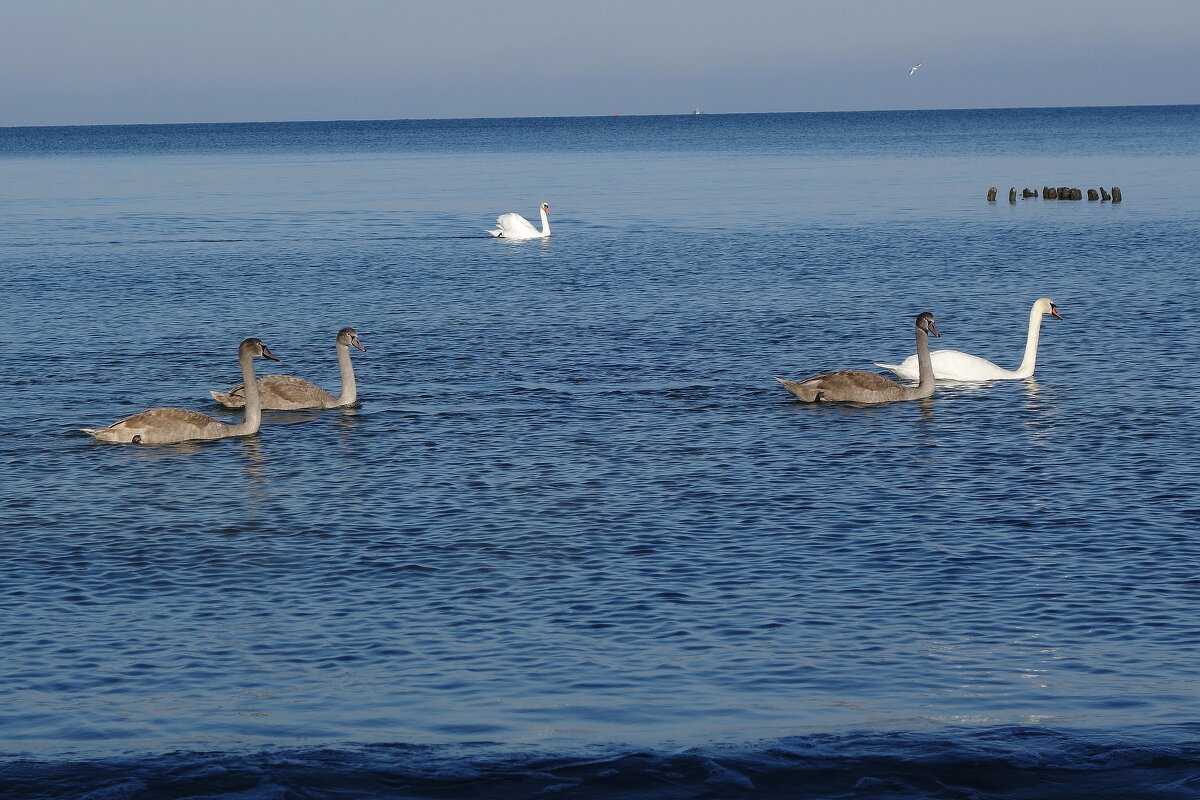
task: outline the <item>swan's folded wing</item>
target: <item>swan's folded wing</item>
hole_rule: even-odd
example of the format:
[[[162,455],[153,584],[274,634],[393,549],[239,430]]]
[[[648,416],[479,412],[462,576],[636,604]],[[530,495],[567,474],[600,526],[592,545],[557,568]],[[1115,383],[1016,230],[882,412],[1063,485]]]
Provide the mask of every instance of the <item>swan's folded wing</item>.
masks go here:
[[[520,215],[516,213],[509,213],[498,216],[497,221],[498,226],[506,235],[517,234],[526,236],[531,234],[537,236],[540,232],[530,222]]]
[[[123,429],[140,433],[144,435],[151,434],[155,431],[176,434],[183,432],[199,433],[221,423],[202,413],[193,410],[169,407],[156,407],[135,414],[118,421],[109,426],[110,429]]]
[[[271,375],[260,378],[260,389],[264,397],[269,397],[293,405],[307,405],[320,406],[325,404],[328,400],[335,399],[332,395],[311,382],[294,376],[282,375]]]
[[[817,389],[826,387],[835,388],[846,388],[850,387],[867,391],[882,391],[897,387],[895,382],[876,373],[863,370],[849,369],[818,375],[801,381],[800,385]]]

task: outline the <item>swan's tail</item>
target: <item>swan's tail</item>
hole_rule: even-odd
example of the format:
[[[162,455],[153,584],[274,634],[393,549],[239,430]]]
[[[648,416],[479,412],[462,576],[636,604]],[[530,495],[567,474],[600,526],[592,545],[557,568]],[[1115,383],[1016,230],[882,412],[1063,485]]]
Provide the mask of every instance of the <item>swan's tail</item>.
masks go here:
[[[787,391],[798,399],[805,402],[815,402],[821,399],[821,394],[820,390],[808,385],[801,381],[794,381],[781,378],[777,376],[773,376],[775,380],[787,390]]]
[[[237,393],[239,386],[227,393],[210,390],[210,394],[217,402],[226,407],[231,408],[240,408],[245,406],[245,398]]]
[[[92,436],[101,441],[116,442],[128,441],[128,437],[123,437],[119,432],[115,431],[109,427],[96,429],[86,428],[77,429]]]

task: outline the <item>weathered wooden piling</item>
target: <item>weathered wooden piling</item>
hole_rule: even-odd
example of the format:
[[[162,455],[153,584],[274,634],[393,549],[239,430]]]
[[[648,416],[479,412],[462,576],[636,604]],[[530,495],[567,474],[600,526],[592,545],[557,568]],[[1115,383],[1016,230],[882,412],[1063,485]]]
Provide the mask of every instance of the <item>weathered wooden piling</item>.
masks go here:
[[[1085,191],[1078,188],[1064,186],[1056,187],[1043,185],[1040,196],[1044,199],[1073,200],[1083,200]],[[1121,202],[1121,192],[1119,188],[1114,186],[1111,193],[1103,187],[1096,189],[1086,189],[1086,196],[1089,201],[1110,201],[1114,203]],[[1026,187],[1021,192],[1021,198],[1039,197],[1038,190]],[[987,200],[994,203],[997,199],[998,191],[997,187],[993,186],[988,189]],[[1009,187],[1008,198],[1010,203],[1015,203],[1017,198],[1017,187]]]

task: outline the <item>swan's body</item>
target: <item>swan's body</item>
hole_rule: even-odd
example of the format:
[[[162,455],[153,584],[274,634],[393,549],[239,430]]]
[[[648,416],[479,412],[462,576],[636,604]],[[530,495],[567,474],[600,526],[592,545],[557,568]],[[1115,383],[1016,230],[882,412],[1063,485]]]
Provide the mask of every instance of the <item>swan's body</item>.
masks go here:
[[[254,375],[253,359],[257,357],[278,361],[264,342],[254,337],[243,341],[239,348],[239,361],[245,385],[252,387],[246,395],[244,420],[236,424],[227,424],[196,411],[167,407],[155,407],[125,418],[104,428],[80,429],[103,441],[148,444],[159,444],[233,437],[257,433],[261,419],[260,399]]]
[[[357,399],[355,378],[348,347],[352,346],[366,352],[354,328],[344,328],[336,335],[335,346],[339,364],[341,384],[340,395],[335,396],[311,382],[297,377],[284,375],[268,375],[257,380],[262,409],[281,410],[324,409],[353,405]],[[230,408],[239,408],[246,405],[245,382],[230,388],[227,392],[209,391],[215,400]]]
[[[1048,313],[1059,319],[1063,319],[1056,306],[1049,298],[1039,298],[1031,308],[1026,346],[1022,362],[1016,370],[1004,369],[986,359],[956,350],[940,350],[932,352],[931,359],[935,378],[943,380],[970,381],[983,381],[1028,378],[1034,373],[1042,316]],[[900,377],[911,380],[917,377],[917,355],[911,355],[901,364],[888,364],[876,362],[877,366],[890,370]]]
[[[548,217],[549,205],[544,202],[540,205],[540,213],[542,229],[538,230],[530,222],[520,215],[515,213],[503,214],[497,218],[497,228],[488,232],[494,237],[515,240],[522,240],[549,237],[551,232]]]
[[[881,403],[930,397],[934,390],[934,380],[929,353],[928,334],[939,336],[932,313],[924,312],[916,318],[916,336],[920,370],[920,381],[917,387],[906,387],[878,374],[862,370],[851,369],[825,373],[800,381],[791,381],[779,378],[774,378],[790,393],[805,402],[836,402]]]

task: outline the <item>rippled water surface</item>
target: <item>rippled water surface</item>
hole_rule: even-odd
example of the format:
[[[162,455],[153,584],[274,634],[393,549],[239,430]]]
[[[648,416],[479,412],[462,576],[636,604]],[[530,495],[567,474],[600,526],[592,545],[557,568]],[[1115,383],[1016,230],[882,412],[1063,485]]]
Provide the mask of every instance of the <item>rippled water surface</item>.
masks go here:
[[[987,775],[994,797],[1015,797],[1036,774],[1042,797],[1069,797],[1087,772],[1092,796],[1197,797],[1200,654],[1200,443],[1192,400],[1198,390],[1200,107],[0,130],[0,379],[7,410],[0,422],[0,753],[0,787],[19,797],[75,796],[103,788],[114,797],[314,796],[353,777],[359,795],[524,797],[549,789],[601,796],[970,796],[970,775]],[[340,412],[268,412],[256,437],[169,446],[106,445],[80,433],[153,405],[185,406],[234,422],[207,394],[238,382],[237,342],[261,336],[282,360],[258,369],[303,376],[336,391],[335,332],[351,325],[368,349],[354,355],[361,403]],[[1066,320],[1045,319],[1034,379],[940,386],[934,399],[869,408],[798,405],[772,379],[901,359],[913,351],[912,317],[933,310],[943,335],[934,346],[966,350],[1012,368],[1020,361],[1030,304],[1051,296]],[[549,201],[554,234],[547,241],[495,242],[484,231],[501,211],[533,217]],[[1005,200],[1007,188],[1120,186],[1123,203]]]

